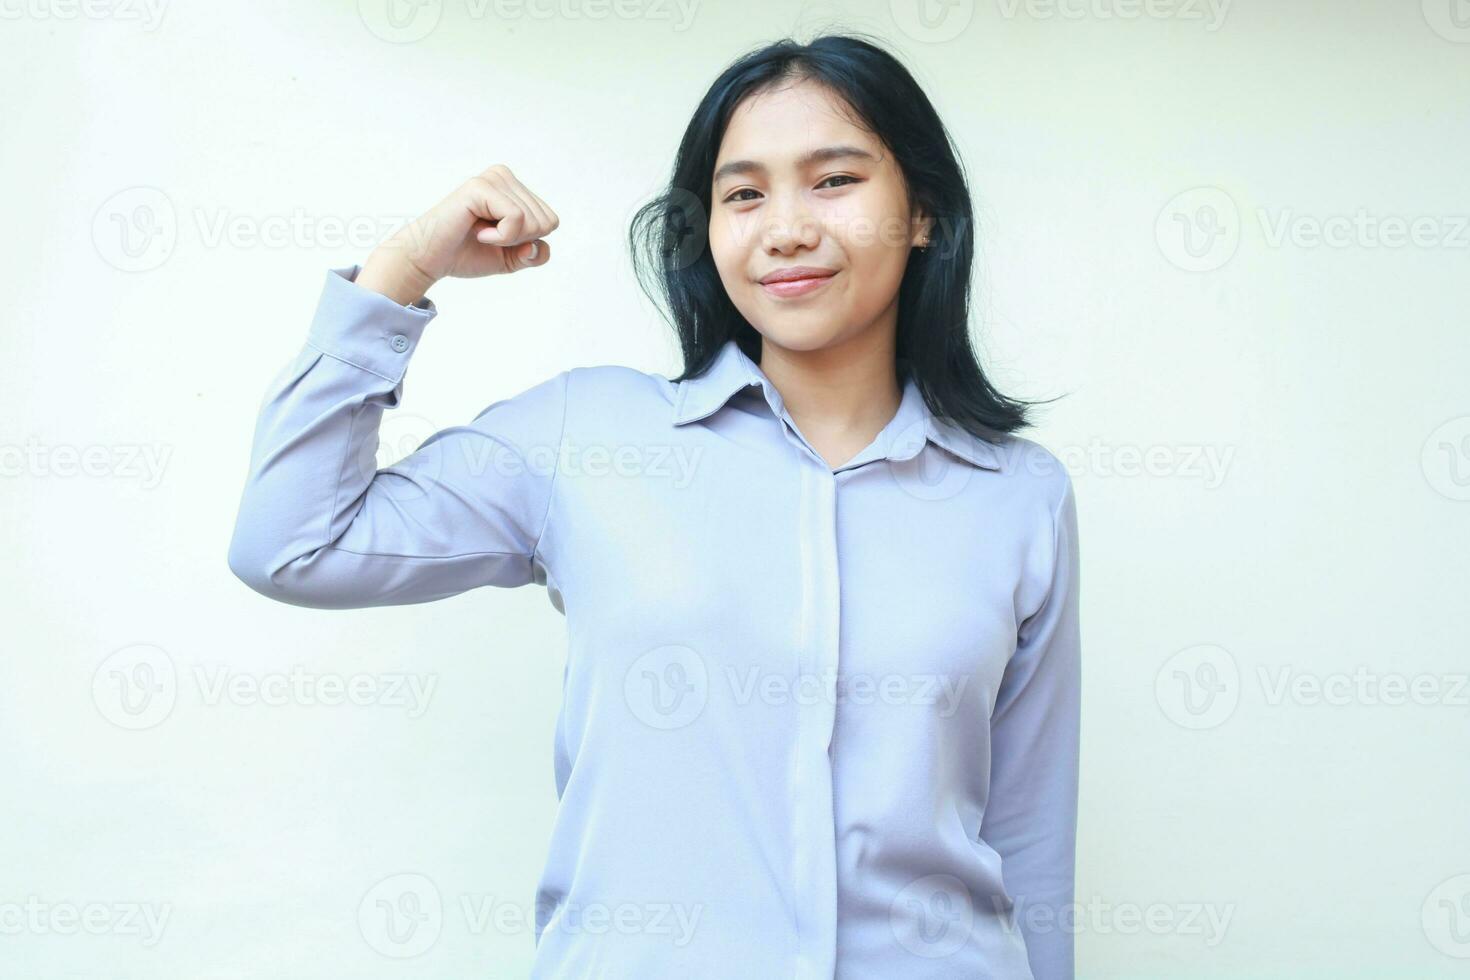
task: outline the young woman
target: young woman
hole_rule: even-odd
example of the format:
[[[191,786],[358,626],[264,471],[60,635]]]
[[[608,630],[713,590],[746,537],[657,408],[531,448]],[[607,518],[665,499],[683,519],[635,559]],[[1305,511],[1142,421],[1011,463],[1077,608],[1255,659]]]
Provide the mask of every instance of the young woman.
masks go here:
[[[973,226],[968,190],[943,124],[909,73],[873,41],[827,35],[804,45],[784,40],[737,60],[710,87],[684,134],[667,193],[638,213],[631,241],[669,306],[686,365],[678,379],[616,365],[573,367],[486,408],[470,422],[438,431],[399,464],[373,469],[381,414],[399,404],[406,367],[437,307],[424,294],[440,278],[490,276],[548,264],[559,215],[501,164],[472,178],[357,266],[329,271],[305,345],[264,399],[228,563],[257,592],[301,607],[340,608],[428,602],[481,586],[545,585],[570,634],[554,756],[559,808],[537,899],[533,977],[645,980],[1071,978],[1079,715],[1078,537],[1071,480],[1055,457],[1019,435],[1028,405],[997,393],[979,367],[967,330]]]

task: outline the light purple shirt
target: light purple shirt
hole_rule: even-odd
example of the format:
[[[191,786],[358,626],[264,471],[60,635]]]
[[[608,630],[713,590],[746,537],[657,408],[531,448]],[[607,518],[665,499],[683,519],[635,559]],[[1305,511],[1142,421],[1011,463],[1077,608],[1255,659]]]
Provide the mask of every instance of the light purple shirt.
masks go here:
[[[1077,519],[1071,481],[1057,457],[1023,437],[984,441],[932,417],[906,375],[898,412],[865,449],[834,469],[809,445],[760,367],[729,341],[705,376],[675,384],[662,375],[616,365],[574,367],[488,406],[470,422],[438,431],[398,464],[374,466],[381,415],[399,405],[406,368],[436,308],[427,298],[408,308],[355,284],[358,266],[329,271],[304,347],[275,379],[262,402],[228,565],[251,588],[285,603],[330,609],[428,602],[481,586],[542,585],[566,622],[569,643],[553,755],[559,806],[537,895],[533,980],[775,980],[1072,979],[1080,697]]]

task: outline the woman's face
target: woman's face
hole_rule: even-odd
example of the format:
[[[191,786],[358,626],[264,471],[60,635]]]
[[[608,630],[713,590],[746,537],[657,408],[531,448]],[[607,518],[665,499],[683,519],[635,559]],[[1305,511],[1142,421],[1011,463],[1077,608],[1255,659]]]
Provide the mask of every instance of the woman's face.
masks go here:
[[[870,329],[894,330],[897,320],[897,293],[912,246],[927,241],[928,222],[910,213],[903,176],[892,155],[877,139],[844,117],[846,104],[824,87],[805,81],[747,97],[733,115],[718,152],[712,186],[709,240],[715,264],[734,306],[764,338],[784,348],[807,351],[842,343]],[[797,267],[809,267],[831,273],[827,278],[784,286],[762,284],[763,276]]]

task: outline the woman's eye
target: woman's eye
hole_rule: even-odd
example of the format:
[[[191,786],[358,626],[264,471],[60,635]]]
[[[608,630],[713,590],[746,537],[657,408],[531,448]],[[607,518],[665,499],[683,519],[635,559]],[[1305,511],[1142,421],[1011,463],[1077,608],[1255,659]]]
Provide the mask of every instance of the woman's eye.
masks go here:
[[[738,195],[749,194],[759,196],[759,193],[752,188],[742,188],[732,193],[724,199],[724,203],[742,203],[756,199],[752,197],[742,197]],[[850,183],[862,182],[860,178],[844,174],[837,174],[826,178],[816,186],[820,187],[828,186],[831,181],[842,181]],[[837,184],[836,186],[845,186],[845,184]]]

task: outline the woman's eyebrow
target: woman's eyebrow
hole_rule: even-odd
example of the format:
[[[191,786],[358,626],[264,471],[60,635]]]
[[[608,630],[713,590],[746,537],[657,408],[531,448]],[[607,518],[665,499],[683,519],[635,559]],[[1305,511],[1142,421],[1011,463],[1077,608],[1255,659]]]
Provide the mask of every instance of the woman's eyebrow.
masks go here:
[[[853,158],[876,162],[877,157],[860,147],[849,145],[834,145],[815,149],[805,154],[796,161],[798,169],[804,169],[815,164],[828,162],[832,160]],[[717,167],[711,183],[716,183],[727,177],[752,173],[764,173],[768,171],[764,164],[753,160],[734,160]]]

